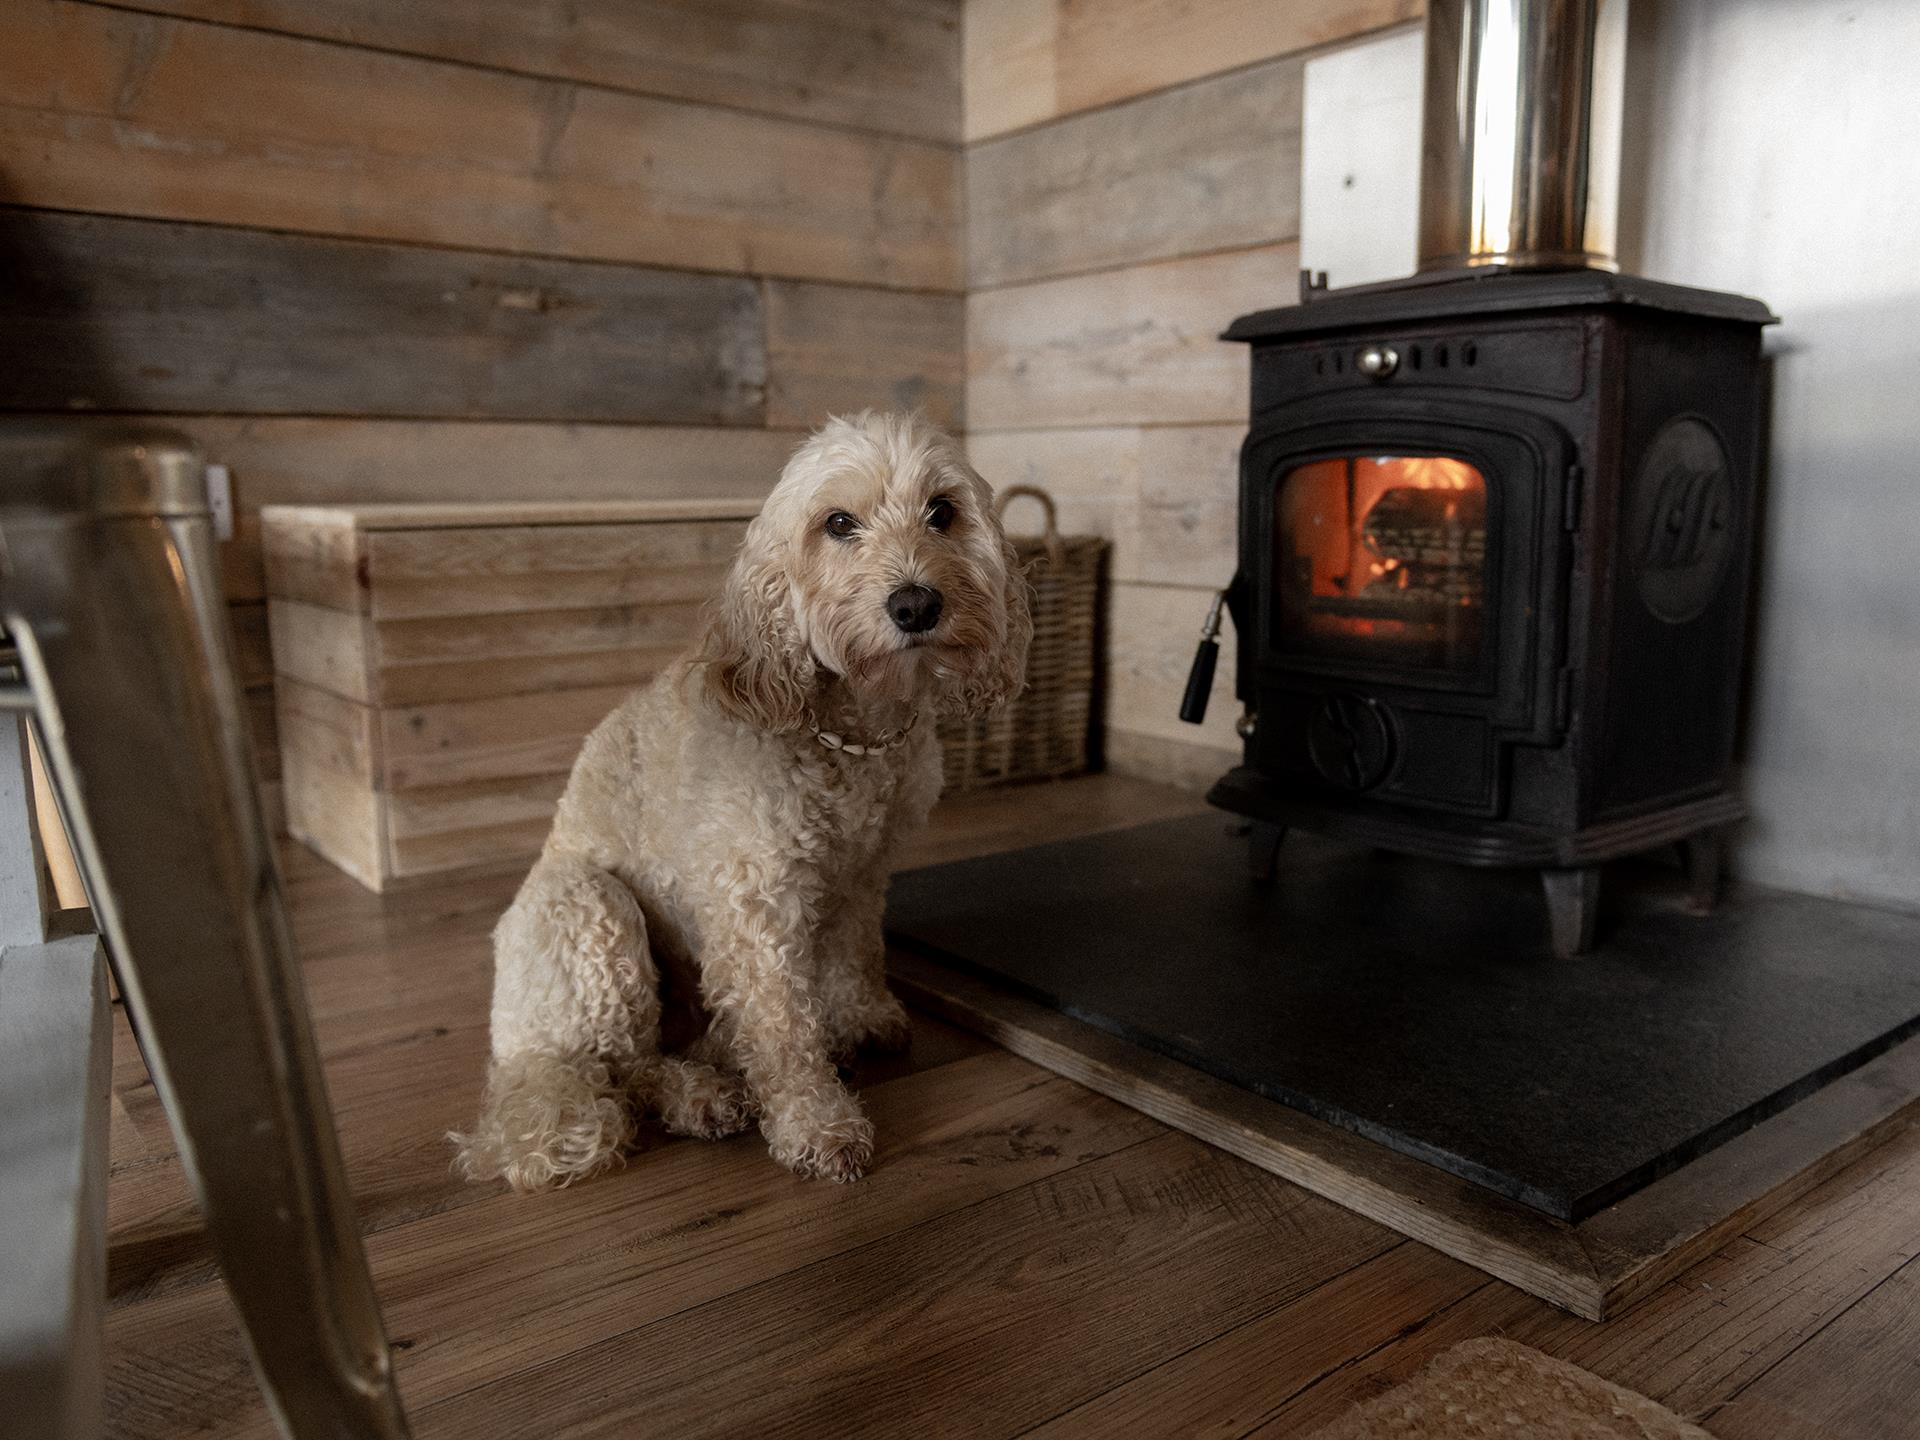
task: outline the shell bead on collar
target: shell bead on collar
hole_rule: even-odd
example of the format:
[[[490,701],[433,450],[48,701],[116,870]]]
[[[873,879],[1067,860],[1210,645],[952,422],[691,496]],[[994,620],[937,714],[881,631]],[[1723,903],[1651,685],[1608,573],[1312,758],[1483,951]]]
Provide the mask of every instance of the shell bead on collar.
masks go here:
[[[826,749],[852,755],[862,755],[883,753],[897,747],[905,741],[914,726],[910,724],[902,730],[883,733],[873,741],[862,743],[849,741],[835,732],[820,730],[814,731],[814,738]]]

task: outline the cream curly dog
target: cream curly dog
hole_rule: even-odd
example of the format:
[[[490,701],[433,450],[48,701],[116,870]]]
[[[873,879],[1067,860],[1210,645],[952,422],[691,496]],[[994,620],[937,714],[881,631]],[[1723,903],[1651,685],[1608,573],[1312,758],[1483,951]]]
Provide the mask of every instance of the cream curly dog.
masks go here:
[[[835,1058],[861,1045],[901,1046],[909,1018],[884,986],[881,918],[891,856],[925,817],[941,786],[935,713],[983,713],[1019,687],[1030,630],[1023,579],[990,505],[991,491],[950,440],[915,417],[869,414],[831,421],[797,450],[746,536],[700,645],[600,723],[578,757],[543,852],[496,930],[490,1066],[479,1124],[456,1141],[462,1173],[531,1190],[583,1178],[616,1163],[648,1112],[673,1133],[720,1137],[758,1120],[775,1160],[801,1174],[855,1180],[872,1159],[873,1127],[836,1072]]]

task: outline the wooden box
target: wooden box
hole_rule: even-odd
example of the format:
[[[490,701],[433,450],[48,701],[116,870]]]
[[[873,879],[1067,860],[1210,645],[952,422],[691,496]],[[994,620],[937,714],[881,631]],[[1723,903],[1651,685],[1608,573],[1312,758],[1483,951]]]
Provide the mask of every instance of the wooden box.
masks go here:
[[[376,891],[419,877],[526,862],[536,855],[584,735],[635,685],[646,680],[688,644],[759,502],[734,500],[576,503],[422,504],[264,508],[262,534],[288,831]]]

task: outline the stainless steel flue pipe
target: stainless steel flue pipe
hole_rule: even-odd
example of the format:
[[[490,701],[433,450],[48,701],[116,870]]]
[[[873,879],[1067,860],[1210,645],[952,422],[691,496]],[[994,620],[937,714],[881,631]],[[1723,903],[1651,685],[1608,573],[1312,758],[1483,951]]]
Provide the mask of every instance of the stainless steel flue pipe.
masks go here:
[[[1628,0],[1428,0],[1418,265],[1422,272],[1481,267],[1614,269]]]

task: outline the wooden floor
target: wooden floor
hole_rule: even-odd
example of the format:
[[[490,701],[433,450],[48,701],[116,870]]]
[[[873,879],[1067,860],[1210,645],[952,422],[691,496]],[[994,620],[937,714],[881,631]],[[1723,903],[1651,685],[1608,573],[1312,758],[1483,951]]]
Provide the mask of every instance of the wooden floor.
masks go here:
[[[1698,1418],[1722,1440],[1920,1437],[1920,1130],[1909,1129],[1606,1326],[1580,1321],[1254,1168],[924,1017],[909,1057],[867,1065],[856,1078],[880,1133],[874,1173],[851,1188],[798,1181],[772,1165],[757,1139],[660,1143],[613,1176],[536,1199],[454,1181],[443,1132],[470,1119],[485,1054],[490,927],[516,883],[510,875],[377,898],[297,849],[286,857],[297,934],[344,1148],[408,1407],[420,1436],[617,1435],[1300,1435],[1403,1378],[1455,1340],[1498,1332],[1566,1358]],[[121,1021],[117,1026],[110,1203],[109,1428],[114,1436],[268,1433],[266,1417],[152,1087]],[[916,860],[939,859],[1190,811],[1193,801],[1140,783],[1105,778],[949,801]]]

